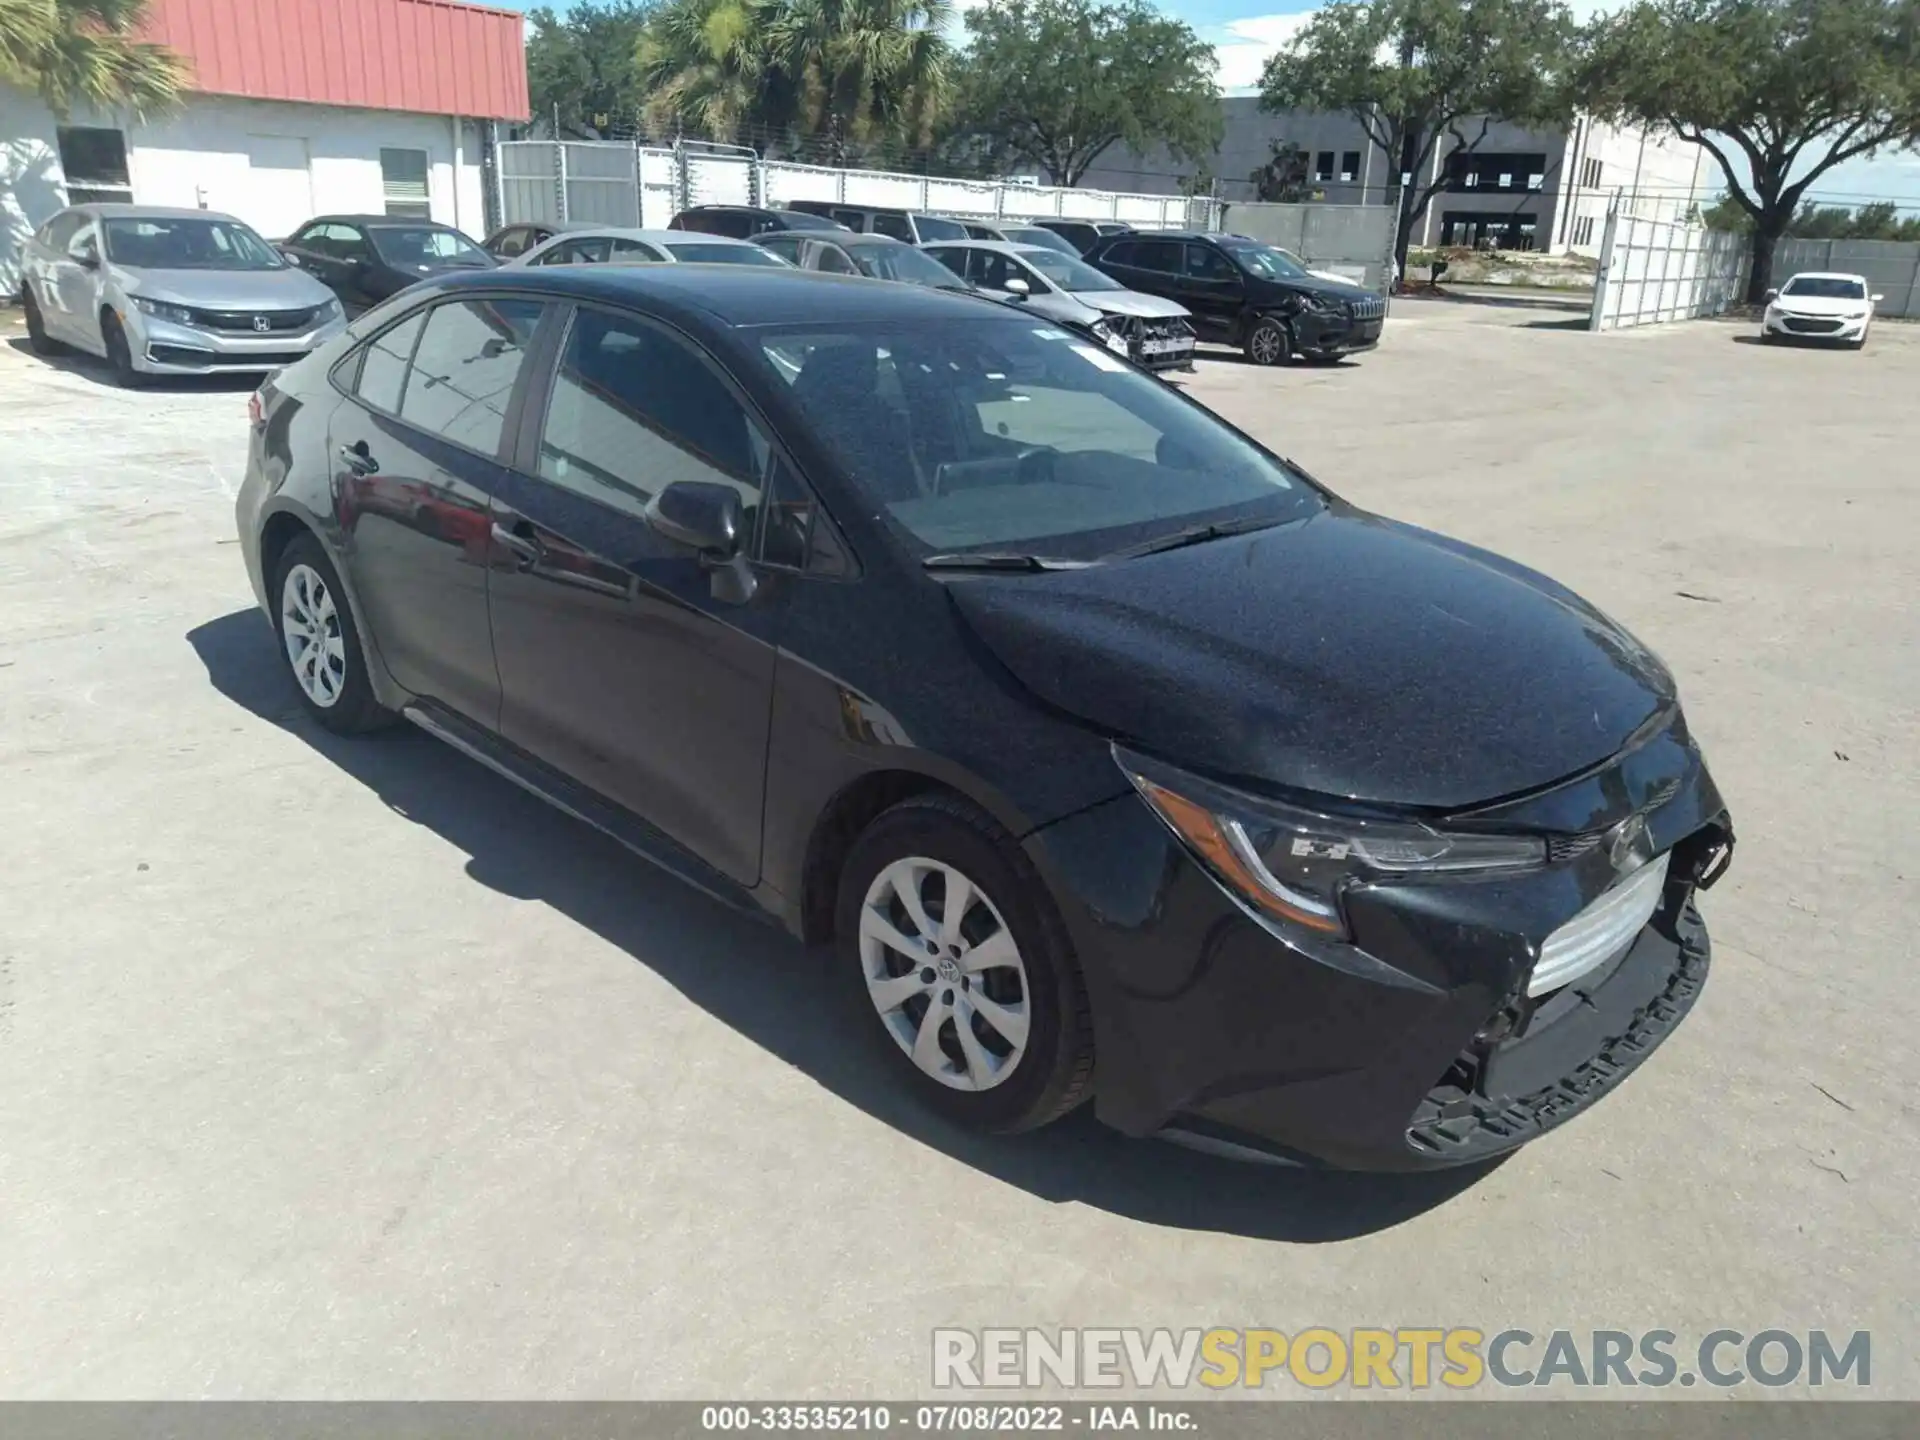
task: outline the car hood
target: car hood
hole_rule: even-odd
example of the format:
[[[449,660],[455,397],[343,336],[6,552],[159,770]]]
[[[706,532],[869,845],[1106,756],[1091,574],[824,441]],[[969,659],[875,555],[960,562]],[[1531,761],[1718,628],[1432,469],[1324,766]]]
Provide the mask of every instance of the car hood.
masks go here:
[[[1256,293],[1271,292],[1307,292],[1329,299],[1351,302],[1378,298],[1374,292],[1344,279],[1327,278],[1310,272],[1305,275],[1282,280],[1253,277]]]
[[[1776,309],[1786,314],[1832,318],[1840,318],[1859,314],[1868,308],[1870,303],[1865,297],[1848,299],[1809,296],[1781,295],[1772,302]]]
[[[320,305],[333,298],[332,292],[305,271],[290,265],[281,271],[247,271],[116,267],[127,292],[168,303],[214,310],[294,309]]]
[[[1515,795],[1567,777],[1617,753],[1650,718],[1674,706],[1674,683],[1657,657],[1597,610],[1545,577],[1466,544],[1341,507],[1282,527],[1076,571],[955,578],[948,591],[969,626],[1021,683],[1046,702],[1133,746],[1200,770],[1318,794],[1445,811]]]
[[[1073,299],[1102,313],[1147,318],[1186,318],[1189,312],[1185,307],[1174,301],[1161,297],[1128,290],[1110,291],[1081,291],[1071,292]]]

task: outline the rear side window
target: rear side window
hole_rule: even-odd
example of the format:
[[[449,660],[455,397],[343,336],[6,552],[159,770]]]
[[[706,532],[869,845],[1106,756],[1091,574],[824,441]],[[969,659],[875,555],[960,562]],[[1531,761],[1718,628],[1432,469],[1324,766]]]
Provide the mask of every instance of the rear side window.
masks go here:
[[[515,228],[506,231],[497,239],[493,248],[495,255],[501,258],[510,258],[522,254],[529,248],[532,237],[531,232],[524,228]]]
[[[877,213],[873,216],[872,227],[873,232],[910,243],[916,239],[907,216]]]
[[[959,222],[933,216],[918,216],[915,221],[921,241],[946,240],[966,239],[970,231],[967,226]]]
[[[1134,258],[1136,247],[1133,242],[1120,242],[1103,249],[1098,258],[1100,264],[1133,265],[1137,263]]]
[[[814,267],[822,272],[851,275],[860,273],[857,267],[844,250],[834,245],[822,243],[816,246],[817,261]]]
[[[495,299],[445,302],[432,308],[415,351],[399,414],[403,421],[472,450],[491,456],[499,447],[507,406],[544,306],[533,300]]]
[[[407,368],[424,323],[425,315],[417,314],[385,331],[371,342],[364,351],[356,392],[359,399],[372,408],[391,414],[398,413],[405,384]]]
[[[798,264],[804,239],[798,232],[787,231],[770,234],[757,242],[768,251],[791,263]]]
[[[1183,248],[1180,243],[1169,241],[1134,241],[1132,259],[1128,262],[1133,268],[1167,274],[1181,274],[1183,266]]]
[[[612,257],[616,262],[631,263],[648,263],[661,261],[663,257],[657,250],[640,242],[624,239],[615,239],[612,248]]]
[[[955,274],[964,278],[968,269],[968,256],[974,252],[967,248],[944,248],[930,251],[934,258]]]

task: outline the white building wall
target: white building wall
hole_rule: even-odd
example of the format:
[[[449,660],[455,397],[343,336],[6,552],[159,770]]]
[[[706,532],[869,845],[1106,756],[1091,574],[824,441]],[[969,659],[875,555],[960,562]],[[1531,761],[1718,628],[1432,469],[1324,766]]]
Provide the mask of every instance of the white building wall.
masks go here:
[[[1624,213],[1662,222],[1683,221],[1694,205],[1706,205],[1717,192],[1717,172],[1707,151],[1666,132],[1651,132],[1587,121],[1576,133],[1567,163],[1562,200],[1565,218],[1559,248],[1596,257],[1604,237],[1607,212],[1617,203]]]
[[[282,238],[306,219],[321,213],[380,213],[385,209],[379,150],[400,147],[427,153],[431,218],[480,236],[485,226],[480,124],[470,121],[397,112],[195,95],[175,113],[149,122],[124,123],[111,118],[77,114],[71,123],[122,128],[127,135],[129,175],[136,203],[204,208],[235,214],[271,239]],[[36,98],[0,86],[0,290],[11,297],[18,289],[17,249],[25,236],[66,203],[52,116]]]

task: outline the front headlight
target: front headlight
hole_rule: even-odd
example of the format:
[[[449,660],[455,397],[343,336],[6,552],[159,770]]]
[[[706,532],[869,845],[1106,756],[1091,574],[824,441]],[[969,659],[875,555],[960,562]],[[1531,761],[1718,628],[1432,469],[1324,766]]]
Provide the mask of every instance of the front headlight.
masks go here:
[[[315,323],[325,324],[344,317],[344,309],[340,300],[336,297],[328,300],[317,309],[315,316]]]
[[[1391,876],[1421,876],[1523,870],[1545,863],[1545,843],[1532,836],[1446,833],[1414,822],[1326,814],[1235,791],[1115,749],[1115,757],[1144,800],[1207,869],[1238,899],[1266,916],[1330,937],[1346,936],[1339,895],[1352,881]]]
[[[1346,313],[1343,303],[1313,293],[1304,291],[1299,293],[1301,308],[1322,315],[1340,315]]]
[[[187,307],[163,302],[140,296],[132,296],[133,304],[144,314],[177,324],[190,326],[196,323],[194,312]]]

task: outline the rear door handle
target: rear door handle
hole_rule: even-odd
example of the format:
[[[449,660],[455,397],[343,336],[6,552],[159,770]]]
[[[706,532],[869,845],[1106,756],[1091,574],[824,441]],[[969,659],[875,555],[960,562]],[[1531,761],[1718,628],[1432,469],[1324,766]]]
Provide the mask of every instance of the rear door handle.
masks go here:
[[[545,550],[524,520],[511,529],[496,521],[491,525],[491,535],[495,542],[514,555],[519,569],[530,570],[544,558]]]
[[[358,475],[365,476],[378,473],[379,466],[372,456],[364,441],[349,445],[339,446],[339,455],[351,471]]]

